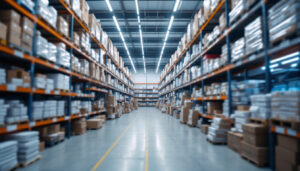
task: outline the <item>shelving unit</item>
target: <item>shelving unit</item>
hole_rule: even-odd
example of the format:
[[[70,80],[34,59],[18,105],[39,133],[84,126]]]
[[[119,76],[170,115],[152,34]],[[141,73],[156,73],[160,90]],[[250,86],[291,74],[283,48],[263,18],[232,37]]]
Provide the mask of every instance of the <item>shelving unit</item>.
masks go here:
[[[148,88],[148,85],[157,85],[153,83],[137,83],[144,86],[136,88],[134,93],[137,100],[140,107],[154,107],[156,103],[157,102],[159,97],[158,96],[158,90],[155,88]]]
[[[204,114],[200,114],[200,117],[211,120],[215,117],[205,113],[206,105],[207,101],[219,101],[228,100],[229,117],[233,113],[232,96],[232,81],[237,80],[244,80],[257,79],[264,80],[265,88],[262,93],[269,94],[274,86],[278,84],[278,79],[275,79],[274,76],[283,76],[283,72],[274,72],[272,62],[286,55],[300,51],[300,40],[299,36],[291,37],[281,40],[280,43],[271,43],[269,38],[268,17],[268,10],[279,1],[271,1],[257,0],[234,21],[231,24],[229,15],[230,9],[230,4],[228,0],[221,0],[215,9],[180,53],[174,62],[169,64],[164,69],[165,72],[161,75],[159,87],[159,95],[160,99],[166,99],[170,102],[173,96],[176,100],[180,99],[179,94],[185,91],[191,94],[194,87],[201,87],[203,97],[192,97],[193,104],[200,102],[203,108]],[[236,61],[232,61],[232,57],[231,48],[234,42],[244,36],[243,32],[246,26],[258,17],[260,17],[262,32],[262,36],[263,48],[251,53],[246,54]],[[212,32],[212,29],[219,24],[218,19],[225,12],[226,26],[225,30],[220,33],[218,37],[205,47],[201,46],[202,48],[198,54],[193,54],[192,45],[198,44],[204,45],[204,34]],[[208,57],[205,55],[217,54],[221,54],[223,45],[226,49],[226,63],[211,71],[204,74],[204,62]],[[285,128],[275,127],[270,127],[270,137],[272,137],[270,141],[270,165],[274,170],[274,154],[275,138],[274,133],[278,133],[293,136],[299,138],[299,132]],[[204,87],[214,82],[221,83],[227,82],[227,95],[207,96]],[[200,75],[193,78],[191,68],[195,66],[201,69]],[[284,67],[288,73],[300,73],[296,70],[286,69],[292,66],[279,66]],[[293,81],[288,74],[284,76],[288,79],[283,83],[287,85],[290,80]],[[184,66],[184,58],[190,54],[191,58]],[[184,73],[191,79],[184,80]],[[299,68],[299,56],[298,58],[298,70]],[[299,76],[293,77],[299,80]]]
[[[101,98],[105,98],[108,91],[119,93],[125,98],[129,99],[133,96],[134,88],[133,89],[134,84],[130,75],[119,64],[119,62],[115,58],[103,44],[101,44],[88,28],[68,5],[63,0],[51,1],[51,4],[57,9],[59,14],[62,13],[69,19],[69,32],[70,38],[66,38],[38,16],[36,11],[30,11],[16,1],[12,0],[4,0],[2,3],[6,9],[12,9],[18,12],[21,16],[25,16],[34,23],[33,46],[32,51],[28,52],[16,47],[9,46],[5,44],[1,44],[0,47],[1,61],[9,65],[20,65],[19,67],[24,68],[29,70],[31,81],[29,87],[24,87],[8,85],[0,85],[0,93],[9,94],[12,96],[21,96],[22,99],[26,99],[28,110],[28,121],[0,126],[0,134],[22,130],[30,130],[36,127],[47,125],[59,122],[65,122],[67,127],[66,130],[67,137],[71,137],[70,128],[71,120],[83,117],[87,117],[98,114],[104,114],[105,110],[94,111],[87,113],[72,115],[71,110],[71,102],[76,99],[81,99],[85,101],[99,100]],[[72,67],[72,58],[70,58],[70,67],[65,67],[38,56],[36,46],[37,37],[36,34],[38,30],[50,41],[63,43],[67,46],[67,50],[71,56],[74,55],[81,59],[85,59],[91,63],[93,63],[104,72],[105,79],[109,74],[111,78],[116,80],[115,85],[109,84],[105,81],[96,79],[75,71]],[[68,106],[64,116],[59,117],[47,118],[40,120],[34,120],[32,117],[33,103],[34,99],[42,98],[46,98],[46,96],[52,98],[62,98]],[[34,75],[39,72],[46,73],[61,73],[70,77],[69,90],[65,91],[59,90],[50,90],[34,88],[35,82]],[[75,27],[84,31],[90,36],[90,40],[95,47],[99,50],[99,54],[101,57],[101,51],[105,52],[105,64],[101,64],[100,61],[97,61],[73,43],[73,34]],[[116,69],[112,70],[105,65],[109,58]],[[83,88],[81,89],[82,93],[75,92],[74,85],[79,83]]]

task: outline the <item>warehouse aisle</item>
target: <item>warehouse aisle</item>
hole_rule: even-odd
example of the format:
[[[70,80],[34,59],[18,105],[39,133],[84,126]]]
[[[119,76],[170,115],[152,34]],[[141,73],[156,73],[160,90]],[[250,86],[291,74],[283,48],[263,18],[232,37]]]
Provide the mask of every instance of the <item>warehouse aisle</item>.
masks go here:
[[[205,140],[205,135],[197,128],[191,128],[185,125],[180,124],[178,120],[165,114],[161,114],[160,111],[154,108],[140,108],[128,115],[124,115],[119,119],[107,122],[102,129],[88,132],[81,136],[74,136],[65,142],[51,148],[46,149],[42,154],[43,156],[41,160],[27,167],[19,170],[45,170],[50,171],[66,170],[79,171],[97,169],[95,170],[119,171],[123,170],[134,171],[146,170],[144,165],[148,166],[148,170],[153,171],[180,171],[184,170],[191,171],[204,171],[208,170],[212,171],[235,170],[252,171],[269,170],[268,168],[260,169],[244,160],[236,153],[225,146],[218,146],[212,145]]]

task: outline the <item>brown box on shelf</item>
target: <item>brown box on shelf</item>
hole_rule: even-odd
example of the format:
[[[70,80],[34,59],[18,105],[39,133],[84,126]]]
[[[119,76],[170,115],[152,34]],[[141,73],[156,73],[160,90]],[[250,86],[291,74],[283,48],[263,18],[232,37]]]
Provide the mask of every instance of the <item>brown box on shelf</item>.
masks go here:
[[[243,140],[241,143],[241,152],[240,154],[245,157],[249,160],[254,161],[252,162],[259,163],[261,165],[267,164],[269,162],[269,158],[268,154],[269,152],[269,148],[267,147],[257,147],[250,144],[249,144]],[[245,139],[245,136],[244,137]]]
[[[208,102],[207,109],[207,114],[214,114],[215,109],[217,111],[222,111],[223,104],[221,103],[223,102]]]
[[[49,125],[48,128],[48,134],[56,133],[60,132],[60,124],[52,124],[54,125]]]
[[[44,126],[42,127],[38,127],[37,129],[39,132],[39,136],[42,137],[46,137],[48,134],[48,126]]]
[[[251,106],[242,105],[238,105],[237,108],[237,110],[242,111],[249,111],[250,107]]]
[[[227,138],[227,144],[229,148],[239,153],[241,150],[241,143],[243,139],[243,134],[238,132],[236,132],[228,131]]]
[[[201,124],[201,132],[205,134],[208,134],[208,130],[210,125],[206,124]]]
[[[39,146],[39,152],[40,152],[44,151],[45,147],[45,141],[40,141]]]
[[[264,125],[249,123],[247,124],[243,124],[242,126],[244,138],[244,141],[248,143],[249,144],[259,147],[263,147],[268,146],[268,137],[267,135],[268,131],[268,127]]]
[[[27,50],[28,51],[32,51],[32,49],[33,37],[30,35],[24,32],[23,31],[21,38],[21,47]]]
[[[0,40],[5,40],[6,42],[7,38],[7,27],[4,23],[0,22]]]
[[[89,6],[87,2],[85,1],[87,0],[80,0],[81,7],[80,5],[81,13],[81,18],[86,25],[88,26],[89,24]]]
[[[67,22],[63,17],[64,16],[58,16],[57,19],[57,28],[58,32],[67,37],[69,37],[69,26]]]
[[[21,17],[19,13],[18,13],[14,10],[1,10],[0,13],[0,20],[6,23],[6,22],[10,22],[10,21],[14,22],[18,24],[20,24],[20,19]]]
[[[21,20],[21,25],[22,33],[26,33],[32,37],[33,37],[33,35],[34,23],[28,18],[24,16],[23,16]]]
[[[296,138],[283,135],[278,134],[277,137],[277,145],[278,145],[285,148],[290,150],[291,151],[300,152],[300,140]]]
[[[7,42],[13,44],[17,46],[20,46],[21,44],[21,27],[16,23],[11,21],[11,22],[4,23],[7,25]]]
[[[276,146],[275,150],[275,154],[276,158],[278,158],[287,162],[293,165],[295,165],[299,164],[300,158],[300,152],[294,151],[292,151],[283,147],[279,146]]]
[[[98,129],[102,127],[102,119],[90,119],[88,120],[87,121],[87,128],[90,129]]]
[[[275,170],[278,171],[297,171],[297,166],[290,163],[284,160],[276,155],[275,158]],[[299,171],[299,167],[300,167],[299,165],[298,170]]]

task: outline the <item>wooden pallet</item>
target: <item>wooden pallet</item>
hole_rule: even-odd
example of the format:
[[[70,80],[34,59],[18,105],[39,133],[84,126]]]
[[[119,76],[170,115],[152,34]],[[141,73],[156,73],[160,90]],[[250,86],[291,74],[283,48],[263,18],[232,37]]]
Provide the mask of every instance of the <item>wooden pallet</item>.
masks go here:
[[[20,163],[21,168],[22,167],[26,167],[31,164],[35,162],[36,161],[41,159],[41,155],[38,155],[38,156],[31,160],[24,163]]]
[[[293,120],[289,119],[288,120],[279,118],[271,118],[270,121],[270,125],[275,126],[280,126],[286,128],[293,129],[297,131],[300,131],[300,121]]]
[[[62,142],[64,142],[64,139],[60,140],[56,139],[58,140],[48,141],[45,142],[47,147],[51,147],[56,145]]]
[[[196,125],[188,124],[186,124],[190,127],[196,127]]]
[[[228,143],[226,142],[214,142],[210,140],[207,138],[206,139],[207,141],[214,145],[226,145]]]
[[[256,161],[253,160],[249,158],[245,155],[241,153],[240,152],[241,157],[246,160],[249,161],[249,162],[254,164],[259,167],[263,167],[268,166],[268,163],[264,163]]]
[[[22,52],[27,54],[32,55],[32,52],[25,49],[12,43],[8,43],[7,45],[9,45],[7,46],[13,49],[18,50]]]
[[[251,118],[253,117],[249,118],[249,122],[252,123],[260,124],[267,125],[269,124],[269,121],[265,119],[255,118]]]
[[[82,135],[86,133],[86,131],[84,132],[78,133],[72,132],[72,136],[77,136]]]
[[[22,124],[27,123],[30,121],[28,119],[26,120],[19,121],[7,123],[8,124],[3,126],[5,126],[9,125]],[[1,126],[0,125],[0,127],[1,127]]]
[[[17,165],[10,169],[9,171],[13,171],[18,169],[20,167],[18,163]]]
[[[184,122],[180,121],[181,124],[186,124],[186,122]]]

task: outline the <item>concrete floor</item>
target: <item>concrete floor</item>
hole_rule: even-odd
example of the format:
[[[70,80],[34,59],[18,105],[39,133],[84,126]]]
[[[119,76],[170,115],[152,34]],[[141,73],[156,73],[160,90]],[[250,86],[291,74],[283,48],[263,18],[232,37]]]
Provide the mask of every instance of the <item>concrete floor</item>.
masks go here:
[[[222,171],[226,170],[235,171],[254,171],[271,170],[266,168],[258,168],[254,165],[244,160],[237,154],[224,145],[213,145],[206,141],[205,135],[201,133],[200,128],[192,128],[181,124],[174,118],[162,113],[155,108],[140,108],[128,115],[124,115],[118,119],[106,122],[103,128],[99,130],[92,130],[81,136],[74,136],[64,142],[57,145],[42,152],[42,159],[26,167],[18,170],[25,171],[58,171],[62,170],[83,171],[95,169],[95,170],[114,171],[140,171],[144,170],[157,171],[217,171]]]

